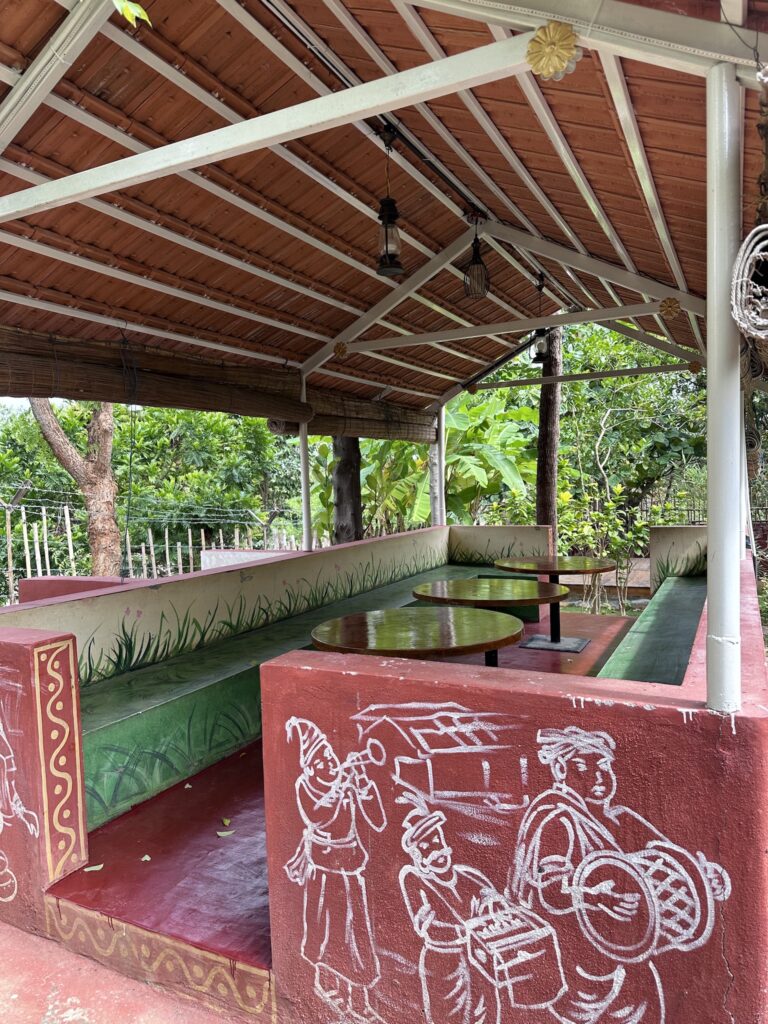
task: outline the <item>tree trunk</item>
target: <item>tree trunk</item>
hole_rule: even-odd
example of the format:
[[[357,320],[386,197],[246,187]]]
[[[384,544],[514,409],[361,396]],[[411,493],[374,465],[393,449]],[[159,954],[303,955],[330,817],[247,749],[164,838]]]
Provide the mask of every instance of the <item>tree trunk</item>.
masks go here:
[[[363,539],[360,469],[361,465],[360,440],[356,437],[346,437],[334,436],[333,441],[334,467],[333,474],[334,524],[333,543],[338,544]]]
[[[117,486],[112,468],[112,452],[114,433],[114,413],[112,403],[97,403],[87,427],[86,455],[81,454],[66,435],[47,399],[29,398],[30,405],[44,437],[57,460],[75,481],[83,495],[87,516],[87,531],[91,560],[92,575],[119,575],[121,567],[121,539],[115,509]]]
[[[554,549],[557,544],[557,496],[561,385],[557,383],[541,385],[539,413],[539,423],[536,490],[536,524],[551,526]],[[549,334],[549,351],[542,368],[542,376],[561,375],[563,370],[562,349],[562,329],[554,329]]]

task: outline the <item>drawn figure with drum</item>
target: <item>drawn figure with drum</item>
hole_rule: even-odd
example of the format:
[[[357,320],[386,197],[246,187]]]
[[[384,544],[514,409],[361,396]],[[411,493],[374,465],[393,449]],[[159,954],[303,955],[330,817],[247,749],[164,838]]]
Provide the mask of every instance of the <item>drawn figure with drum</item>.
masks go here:
[[[709,939],[715,922],[714,902],[727,900],[732,885],[725,869],[700,853],[694,855],[675,844],[637,813],[613,802],[618,782],[614,771],[615,743],[610,734],[571,727],[539,730],[539,760],[551,770],[554,784],[531,803],[521,821],[507,895],[541,915],[556,930],[567,989],[549,1008],[550,1015],[563,1024],[605,1024],[616,1021],[638,1024],[665,1024],[664,991],[655,961],[669,951],[686,952],[700,947]]]
[[[419,802],[404,819],[402,845],[411,862],[400,870],[400,887],[414,930],[423,943],[418,965],[426,1024],[498,1024],[506,1019],[504,1008],[546,1008],[565,990],[555,932],[539,915],[511,903],[478,869],[455,863],[445,835],[446,815]]]
[[[379,790],[367,773],[367,765],[382,765],[387,757],[382,744],[371,739],[364,751],[351,753],[342,764],[324,733],[312,721],[292,717],[286,724],[287,739],[299,735],[301,772],[295,787],[299,812],[305,826],[299,848],[285,867],[289,880],[304,887],[304,934],[301,955],[315,967],[315,992],[346,1021],[378,1023],[383,1020],[370,1005],[370,990],[380,978],[380,966],[373,941],[364,873],[369,855],[360,838],[358,824],[362,818],[375,832],[382,832],[387,824]]]

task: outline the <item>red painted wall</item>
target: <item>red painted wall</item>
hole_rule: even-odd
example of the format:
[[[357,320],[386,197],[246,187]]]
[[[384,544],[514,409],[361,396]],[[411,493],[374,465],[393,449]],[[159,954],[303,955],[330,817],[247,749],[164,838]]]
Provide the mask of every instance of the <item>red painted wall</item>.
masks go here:
[[[699,679],[678,688],[450,665],[296,652],[262,667],[273,961],[284,1019],[299,1024],[351,1020],[445,1024],[592,1024],[631,1021],[637,1024],[763,1024],[767,1018],[768,940],[767,702],[764,669],[753,675],[743,714],[725,719],[705,711]]]

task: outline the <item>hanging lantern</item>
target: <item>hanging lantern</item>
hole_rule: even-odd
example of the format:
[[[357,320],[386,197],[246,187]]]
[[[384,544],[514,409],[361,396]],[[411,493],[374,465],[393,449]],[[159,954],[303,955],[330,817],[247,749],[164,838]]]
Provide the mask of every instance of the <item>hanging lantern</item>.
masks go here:
[[[532,346],[532,363],[537,364],[543,364],[549,354],[549,331],[545,328],[537,328],[534,333],[534,340]]]
[[[395,201],[390,194],[390,159],[393,142],[396,136],[392,129],[388,128],[380,134],[386,150],[386,196],[380,200],[378,217],[380,224],[378,239],[378,261],[377,274],[386,277],[397,277],[404,273],[400,260],[401,248],[401,239],[396,223],[399,218],[399,212]]]
[[[391,277],[400,276],[404,271],[400,261],[401,243],[399,231],[396,225],[399,215],[395,200],[388,196],[380,200],[379,219],[381,225],[379,232],[378,255],[379,259],[377,272],[380,276]]]
[[[466,297],[474,299],[483,298],[488,294],[490,283],[490,275],[481,253],[480,240],[478,236],[478,228],[480,223],[484,222],[485,218],[479,211],[473,210],[467,217],[468,222],[475,225],[475,235],[472,243],[471,258],[464,271],[464,290]]]

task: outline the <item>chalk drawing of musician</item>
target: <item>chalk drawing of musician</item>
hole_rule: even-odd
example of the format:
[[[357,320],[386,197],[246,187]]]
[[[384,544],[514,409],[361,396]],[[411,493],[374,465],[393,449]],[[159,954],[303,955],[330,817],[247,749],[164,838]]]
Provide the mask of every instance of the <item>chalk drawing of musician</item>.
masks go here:
[[[11,826],[15,819],[23,823],[30,835],[36,838],[39,834],[39,823],[37,815],[26,808],[16,788],[16,769],[15,756],[8,737],[2,715],[0,715],[0,833],[6,828]],[[11,902],[17,894],[17,880],[9,865],[7,855],[0,851],[0,902]]]
[[[423,942],[419,960],[419,971],[426,1024],[500,1024],[505,1007],[547,1008],[565,989],[554,931],[539,915],[512,905],[478,869],[455,863],[445,835],[446,815],[419,802],[403,821],[402,847],[412,860],[399,873],[400,886],[414,929]]]
[[[359,826],[363,821],[376,832],[383,832],[387,822],[378,787],[367,774],[367,765],[383,765],[387,756],[381,743],[371,739],[363,751],[353,752],[342,763],[324,733],[312,721],[293,717],[285,724],[288,740],[297,735],[300,742],[300,764],[302,771],[295,785],[299,813],[305,825],[299,848],[285,867],[289,880],[304,887],[302,956],[315,967],[315,993],[347,1021],[379,1022],[383,1020],[370,1004],[370,990],[380,978],[380,966],[373,940],[364,872],[370,857],[359,835]]]
[[[552,771],[553,785],[531,802],[521,821],[507,895],[550,921],[557,933],[567,989],[550,1008],[551,1016],[564,1024],[595,1024],[614,1020],[626,1024],[665,1024],[664,992],[655,959],[670,951],[686,952],[702,946],[712,934],[715,917],[714,903],[729,898],[731,885],[727,870],[699,853],[695,856],[671,841],[637,813],[613,802],[617,787],[614,740],[607,732],[590,732],[571,726],[563,729],[543,729],[538,732],[538,759]]]

